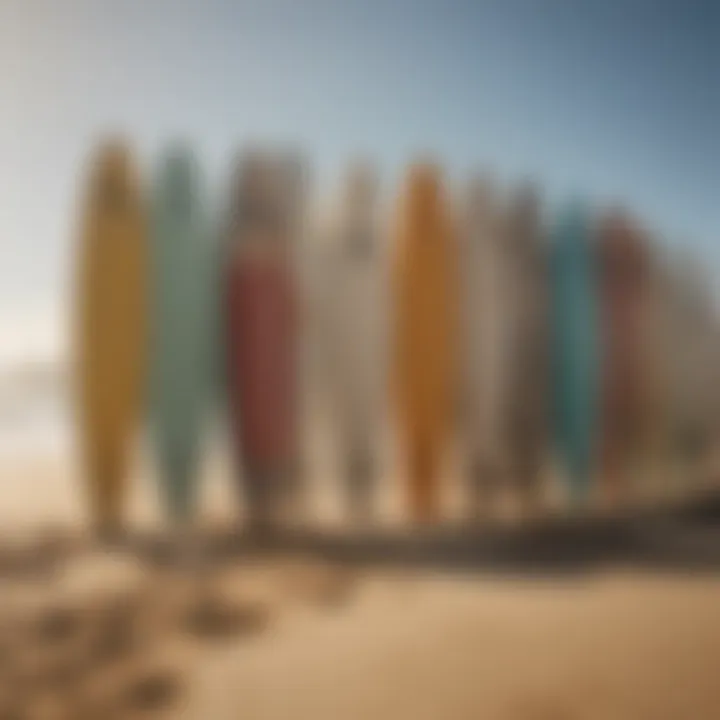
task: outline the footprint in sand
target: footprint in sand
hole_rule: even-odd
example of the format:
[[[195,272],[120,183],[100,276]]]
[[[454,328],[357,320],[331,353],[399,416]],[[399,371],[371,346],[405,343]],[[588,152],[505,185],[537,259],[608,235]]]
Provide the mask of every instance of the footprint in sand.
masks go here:
[[[56,569],[64,562],[68,560],[81,550],[85,544],[82,537],[68,529],[60,527],[51,526],[44,529],[33,543],[29,549],[29,555],[34,558],[39,567],[43,567],[51,571]]]
[[[193,636],[204,639],[226,639],[258,635],[268,627],[271,619],[269,607],[258,602],[242,602],[232,603],[221,597],[206,596],[195,601],[187,613],[184,624],[186,628]]]
[[[302,564],[287,570],[281,583],[286,593],[307,603],[317,607],[328,609],[337,609],[347,607],[357,594],[357,579],[351,571],[343,567],[311,563],[306,565]]]
[[[89,667],[84,653],[75,648],[70,651],[55,652],[51,651],[40,651],[33,664],[30,668],[26,668],[26,675],[21,685],[28,696],[32,696],[39,692],[49,692],[65,697],[73,693],[89,672]]]
[[[17,684],[29,698],[41,691],[55,692],[64,698],[75,698],[83,686],[89,684],[96,673],[116,666],[139,652],[143,646],[137,630],[137,615],[141,609],[135,597],[122,595],[91,605],[81,607],[53,606],[31,622],[28,641],[19,646],[21,651],[15,661]]]
[[[176,707],[183,693],[183,687],[180,678],[171,672],[163,670],[154,670],[139,675],[130,680],[121,692],[118,702],[121,711],[129,712],[133,717],[141,717]]]
[[[97,630],[93,635],[88,647],[87,652],[90,663],[101,666],[110,665],[123,660],[133,653],[136,648],[134,641],[123,628],[108,626]]]
[[[314,598],[317,605],[324,608],[331,609],[345,608],[355,599],[357,592],[357,581],[355,575],[344,569],[335,569],[328,573],[321,581]]]
[[[0,562],[3,570],[3,575],[17,579],[22,578],[28,580],[49,580],[56,574],[62,563],[70,557],[79,547],[78,539],[61,530],[49,529],[29,540],[22,540],[9,549]]]
[[[39,616],[30,621],[27,635],[23,632],[13,651],[12,666],[11,672],[17,687],[22,688],[30,695],[47,689],[64,693],[74,687],[87,670],[87,663],[82,643],[87,625],[87,613],[79,607],[70,607],[57,605],[41,612]]]
[[[32,576],[36,573],[33,547],[36,541],[23,537],[13,537],[15,538],[5,540],[0,548],[0,576],[5,579],[12,580],[25,579]]]
[[[13,543],[7,540],[3,540],[0,544],[0,578],[6,579],[15,575],[15,570],[17,562],[17,549]]]
[[[87,652],[90,661],[94,664],[109,664],[125,658],[141,648],[143,644],[140,625],[144,610],[143,599],[138,595],[122,595],[110,599],[95,609]]]
[[[179,676],[167,670],[157,669],[114,673],[111,683],[101,681],[89,682],[87,691],[66,704],[66,715],[62,716],[63,720],[118,720],[166,717],[177,717],[177,706],[183,695],[183,684]]]
[[[87,620],[87,613],[83,608],[70,606],[56,605],[42,612],[35,622],[33,636],[43,647],[65,645],[77,639]]]

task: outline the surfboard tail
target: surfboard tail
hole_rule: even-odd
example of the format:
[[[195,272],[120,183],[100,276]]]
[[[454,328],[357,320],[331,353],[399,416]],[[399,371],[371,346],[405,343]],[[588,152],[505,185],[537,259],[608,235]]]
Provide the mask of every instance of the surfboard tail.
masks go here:
[[[123,521],[123,513],[126,490],[125,478],[127,469],[123,453],[109,448],[101,449],[96,448],[87,459],[86,473],[88,501],[90,511],[96,528],[99,532],[108,533],[118,532],[121,528]]]
[[[166,452],[162,458],[160,470],[162,482],[162,493],[166,510],[171,521],[182,524],[187,523],[193,514],[198,488],[195,454],[191,448],[191,443],[186,442],[173,448],[171,452]]]

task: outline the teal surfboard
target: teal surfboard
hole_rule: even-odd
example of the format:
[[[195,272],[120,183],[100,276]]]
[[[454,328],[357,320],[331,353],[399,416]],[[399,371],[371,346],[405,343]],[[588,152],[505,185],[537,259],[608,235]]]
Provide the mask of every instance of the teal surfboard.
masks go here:
[[[564,209],[558,217],[552,233],[552,318],[553,418],[555,446],[569,482],[571,494],[575,500],[581,500],[587,493],[594,469],[599,426],[598,421],[600,355],[594,253],[590,215],[581,203],[573,203]]]
[[[190,519],[196,503],[201,442],[206,429],[216,371],[217,283],[214,245],[201,194],[201,179],[197,161],[190,148],[178,145],[167,152],[161,159],[154,188],[151,269],[151,377],[150,400],[151,430],[161,488],[161,494],[168,516],[175,521],[181,522]]]

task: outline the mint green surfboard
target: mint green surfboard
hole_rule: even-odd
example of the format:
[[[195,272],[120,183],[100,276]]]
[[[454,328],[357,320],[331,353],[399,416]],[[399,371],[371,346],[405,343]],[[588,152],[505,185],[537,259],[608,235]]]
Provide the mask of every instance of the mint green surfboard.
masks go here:
[[[565,468],[572,496],[578,502],[586,498],[594,472],[599,428],[598,416],[601,349],[597,313],[597,292],[596,265],[592,219],[589,212],[581,201],[574,201],[561,211],[552,231],[553,388],[554,432],[556,446]]]
[[[167,514],[173,521],[184,522],[192,516],[196,506],[200,455],[209,417],[217,363],[217,331],[218,289],[215,245],[206,215],[201,190],[201,178],[197,161],[190,147],[179,145],[169,150],[161,160],[154,189],[151,249],[151,377],[150,400],[151,430],[161,488],[161,495]]]

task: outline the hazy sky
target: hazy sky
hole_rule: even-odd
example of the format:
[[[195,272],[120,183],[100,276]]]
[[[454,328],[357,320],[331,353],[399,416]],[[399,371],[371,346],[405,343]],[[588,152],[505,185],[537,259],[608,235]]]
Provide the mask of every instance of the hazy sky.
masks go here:
[[[672,242],[693,247],[720,281],[720,3],[714,0],[238,0],[0,0],[0,358],[57,350],[64,338],[76,192],[83,160],[100,131],[118,127],[130,133],[148,163],[164,141],[178,135],[195,140],[214,190],[221,188],[233,147],[252,139],[296,141],[311,155],[321,187],[327,187],[354,153],[369,153],[378,161],[389,189],[401,165],[415,149],[435,149],[458,182],[475,166],[493,168],[504,182],[535,174],[554,199],[576,190],[600,201],[617,198],[625,200]]]

